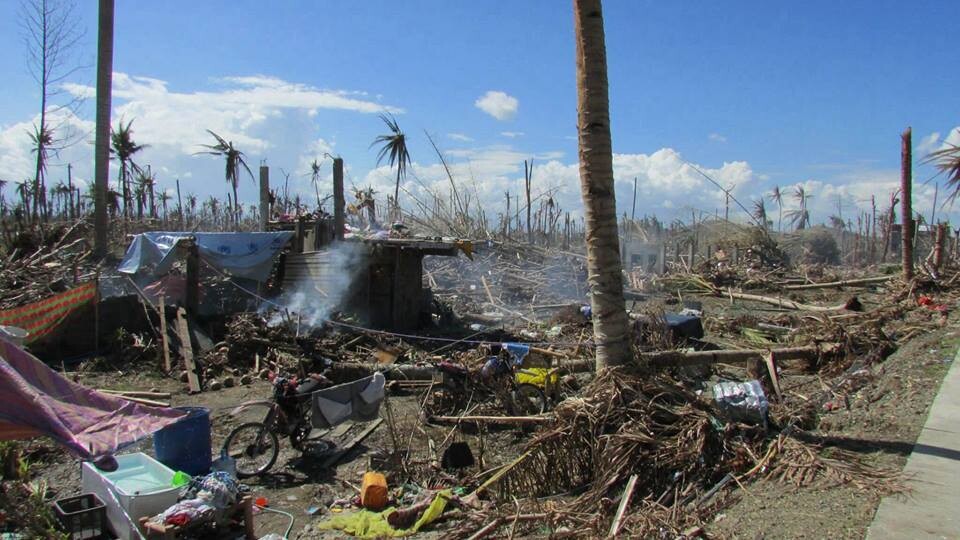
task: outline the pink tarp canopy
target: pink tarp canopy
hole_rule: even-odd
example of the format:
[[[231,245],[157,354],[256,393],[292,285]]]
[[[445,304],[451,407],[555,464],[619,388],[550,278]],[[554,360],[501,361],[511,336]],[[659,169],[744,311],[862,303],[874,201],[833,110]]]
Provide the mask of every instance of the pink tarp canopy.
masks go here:
[[[98,392],[68,380],[22,349],[0,337],[0,440],[26,439],[44,435],[51,437],[81,459],[92,459],[112,454],[122,447],[145,437],[185,416],[185,412],[170,408],[150,407]]]

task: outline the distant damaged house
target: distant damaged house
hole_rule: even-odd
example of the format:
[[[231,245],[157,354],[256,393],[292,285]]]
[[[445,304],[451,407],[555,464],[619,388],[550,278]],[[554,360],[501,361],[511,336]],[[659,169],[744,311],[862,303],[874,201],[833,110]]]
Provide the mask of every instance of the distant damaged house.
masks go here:
[[[469,242],[450,239],[394,238],[384,231],[348,234],[344,240],[338,242],[331,233],[332,220],[323,218],[311,221],[302,220],[294,227],[296,232],[291,251],[284,255],[280,270],[283,303],[315,325],[337,310],[357,315],[359,323],[373,328],[396,330],[413,330],[429,319],[432,301],[431,290],[423,285],[423,258],[429,255],[455,257],[460,250],[470,254],[472,247]]]

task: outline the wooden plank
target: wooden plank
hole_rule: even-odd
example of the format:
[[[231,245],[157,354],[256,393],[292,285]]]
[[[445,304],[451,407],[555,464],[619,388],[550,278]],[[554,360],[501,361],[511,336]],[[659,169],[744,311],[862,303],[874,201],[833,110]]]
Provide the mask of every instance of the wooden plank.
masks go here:
[[[353,438],[347,444],[343,445],[324,461],[322,465],[323,468],[328,468],[334,465],[338,462],[350,451],[378,427],[383,422],[383,418],[377,418],[376,420],[371,422],[369,426],[367,427]]]
[[[179,308],[177,312],[177,320],[181,346],[181,353],[183,357],[185,368],[187,372],[189,389],[190,393],[199,393],[201,390],[196,366],[194,362],[191,342],[187,319],[186,320],[184,308]]]
[[[777,370],[774,352],[771,350],[764,355],[763,359],[766,365],[769,376],[770,376],[771,384],[774,390],[778,400],[782,402],[782,394],[779,377]]]
[[[632,496],[638,478],[638,474],[633,474],[629,479],[623,493],[608,534],[609,537],[616,537],[619,531],[623,518]]]
[[[167,325],[165,315],[165,299],[162,294],[159,298],[159,308],[162,352],[163,356],[163,368],[165,373],[169,373],[172,369],[170,360],[169,343],[167,332]]]

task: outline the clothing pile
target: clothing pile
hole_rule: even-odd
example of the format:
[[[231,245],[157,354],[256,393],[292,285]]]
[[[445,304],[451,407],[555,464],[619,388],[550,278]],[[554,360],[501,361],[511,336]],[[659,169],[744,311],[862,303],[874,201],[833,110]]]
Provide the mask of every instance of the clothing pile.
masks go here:
[[[158,524],[183,526],[206,522],[214,522],[221,519],[227,509],[236,502],[239,491],[239,483],[232,475],[223,471],[216,471],[205,476],[195,478],[185,488],[181,495],[181,500],[163,512],[153,517],[151,521]]]

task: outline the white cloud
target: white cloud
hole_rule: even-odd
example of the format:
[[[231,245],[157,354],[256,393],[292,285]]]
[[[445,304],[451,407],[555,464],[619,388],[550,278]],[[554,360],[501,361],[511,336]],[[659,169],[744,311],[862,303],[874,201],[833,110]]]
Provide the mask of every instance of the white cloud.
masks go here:
[[[487,91],[487,92],[475,101],[475,106],[498,120],[503,121],[509,120],[515,117],[517,113],[519,105],[519,101],[514,97],[509,95],[503,91]]]
[[[402,112],[399,108],[387,106],[361,99],[365,93],[339,90],[325,90],[266,76],[226,77],[218,80],[224,87],[216,91],[179,92],[170,90],[167,81],[117,72],[113,79],[114,118],[135,119],[134,128],[139,140],[148,141],[152,147],[169,146],[185,153],[197,152],[199,144],[207,142],[210,138],[205,129],[214,131],[247,151],[263,151],[271,146],[270,141],[252,133],[271,119],[275,119],[290,111],[298,112],[308,116],[315,115],[318,109],[336,109],[361,113]],[[93,89],[86,86],[71,84],[64,88],[75,96],[89,96]]]
[[[517,138],[522,136],[526,134],[524,132],[508,131],[503,131],[499,133],[501,134],[499,135],[510,138]]]
[[[532,194],[534,198],[552,196],[559,208],[576,216],[582,215],[578,163],[564,163],[560,152],[525,153],[508,146],[501,145],[474,149],[462,149],[445,153],[461,196],[467,198],[474,209],[482,207],[490,220],[505,209],[505,193],[509,191],[512,197],[523,196],[523,160],[533,157],[534,165]],[[687,164],[675,150],[666,147],[651,154],[614,153],[615,186],[620,211],[629,211],[634,177],[638,178],[638,214],[657,213],[665,219],[679,212],[687,216],[691,208],[710,211],[723,205],[722,192],[713,186]],[[402,186],[422,202],[432,204],[432,193],[437,194],[444,203],[449,200],[450,185],[442,166],[414,163],[410,175]],[[716,168],[697,166],[721,184],[736,184],[735,194],[756,189],[757,176],[746,162],[728,162]],[[392,192],[395,176],[389,167],[380,167],[369,172],[363,179],[363,186],[370,185],[380,193]],[[401,203],[415,208],[415,203],[401,192]]]
[[[455,132],[453,133],[447,133],[447,137],[453,140],[464,142],[472,142],[474,139],[464,134]]]
[[[958,146],[960,146],[960,126],[953,128],[943,142],[940,148],[948,148]]]
[[[921,138],[919,142],[916,144],[914,153],[920,156],[924,156],[932,151],[937,149],[940,137],[940,132],[933,132],[926,136]]]
[[[87,177],[93,176],[90,172],[76,166],[92,159],[92,132],[94,128],[93,122],[83,120],[68,110],[62,109],[47,115],[50,125],[55,126],[55,138],[60,136],[58,132],[68,132],[72,134],[72,144],[50,156],[48,164],[50,184],[66,178],[66,163],[74,163],[74,177],[82,176]],[[39,114],[30,120],[0,127],[0,179],[13,182],[18,182],[34,176],[36,163],[29,134],[34,131],[34,125],[39,122]]]
[[[714,142],[723,143],[727,142],[727,138],[724,136],[720,134],[716,133],[711,133],[707,136],[709,140]]]

